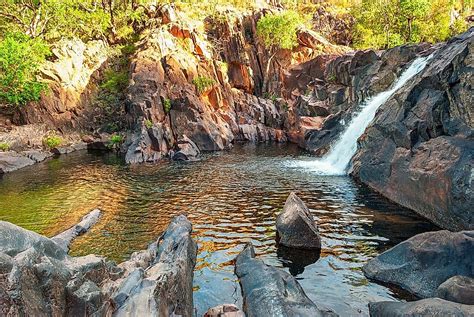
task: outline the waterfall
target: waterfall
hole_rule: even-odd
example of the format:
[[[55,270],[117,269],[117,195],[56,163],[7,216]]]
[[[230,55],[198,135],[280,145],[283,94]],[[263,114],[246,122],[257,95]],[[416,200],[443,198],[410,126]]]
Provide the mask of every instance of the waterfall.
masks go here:
[[[336,142],[332,144],[330,150],[326,155],[319,159],[308,162],[303,162],[299,165],[323,175],[346,175],[349,169],[350,162],[357,150],[357,141],[374,118],[377,110],[383,104],[400,88],[404,86],[407,82],[424,69],[431,56],[417,58],[402,74],[395,83],[389,90],[382,92],[366,101],[361,107],[361,111],[352,119],[345,130]]]

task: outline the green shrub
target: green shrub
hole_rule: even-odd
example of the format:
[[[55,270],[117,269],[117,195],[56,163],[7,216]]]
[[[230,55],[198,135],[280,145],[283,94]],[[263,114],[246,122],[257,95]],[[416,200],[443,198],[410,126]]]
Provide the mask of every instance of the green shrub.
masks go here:
[[[171,109],[172,105],[171,100],[167,98],[165,99],[164,100],[163,105],[165,113],[169,113]]]
[[[26,35],[19,33],[9,33],[0,43],[0,104],[16,107],[24,105],[29,102],[39,100],[42,92],[47,88],[46,84],[38,81],[36,77],[40,66],[45,60],[50,53],[48,46],[38,39],[31,39]]]
[[[116,135],[112,135],[109,141],[109,148],[113,149],[117,149],[124,140],[124,139],[121,135],[115,134]]]
[[[150,120],[145,120],[144,123],[145,127],[149,129],[153,127],[153,122]]]
[[[111,93],[116,94],[126,89],[128,85],[129,82],[128,73],[126,70],[120,71],[116,71],[112,69],[105,71],[104,80],[102,84],[101,83],[101,88],[106,90]]]
[[[10,149],[10,144],[6,142],[0,142],[0,151],[6,152],[7,151]]]
[[[63,143],[63,141],[61,137],[56,135],[57,134],[50,134],[43,139],[43,145],[51,149],[55,148],[59,146]]]
[[[215,84],[215,81],[211,78],[204,76],[199,76],[195,78],[194,78],[192,82],[195,86],[199,94],[201,94],[209,88]]]

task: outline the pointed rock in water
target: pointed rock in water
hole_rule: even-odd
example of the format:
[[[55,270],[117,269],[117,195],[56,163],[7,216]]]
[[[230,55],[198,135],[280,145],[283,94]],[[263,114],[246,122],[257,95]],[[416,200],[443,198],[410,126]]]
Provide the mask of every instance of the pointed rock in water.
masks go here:
[[[236,258],[235,272],[239,279],[241,285],[244,304],[244,310],[247,317],[257,317],[270,316],[275,317],[298,316],[318,317],[319,316],[338,316],[335,313],[321,310],[309,299],[300,285],[295,278],[283,270],[266,265],[263,261],[255,258],[255,252],[252,245],[248,244],[240,254]]]
[[[277,237],[278,243],[285,246],[303,249],[321,249],[321,240],[312,215],[302,200],[293,192],[288,197],[282,212],[278,216],[276,221]]]
[[[99,209],[95,209],[82,218],[82,219],[79,223],[67,230],[50,239],[62,247],[67,251],[69,251],[69,246],[76,237],[81,235],[87,232],[93,225],[97,223],[101,216],[101,212]]]
[[[444,230],[419,234],[403,242],[390,249],[371,260],[363,267],[364,274],[370,279],[396,285],[421,298],[427,298],[436,296],[438,287],[451,277],[458,275],[473,277],[474,271],[474,231],[452,232]]]
[[[470,305],[465,305],[444,300],[437,298],[430,298],[412,302],[383,302],[369,303],[370,317],[408,317],[431,316],[438,316],[442,317],[446,316],[459,317],[469,317],[474,315],[474,306]]]
[[[458,275],[450,278],[439,286],[437,290],[437,297],[448,300],[454,302],[469,305],[474,305],[474,278],[463,276]]]

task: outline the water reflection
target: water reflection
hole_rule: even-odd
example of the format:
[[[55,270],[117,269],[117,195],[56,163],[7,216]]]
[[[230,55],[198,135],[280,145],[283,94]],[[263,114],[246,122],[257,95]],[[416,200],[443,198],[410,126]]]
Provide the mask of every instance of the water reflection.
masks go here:
[[[316,262],[320,257],[320,250],[304,250],[289,248],[282,245],[277,244],[277,257],[280,259],[283,266],[288,268],[290,273],[294,276],[296,276],[303,273],[306,266],[310,265]]]
[[[0,218],[47,235],[53,235],[73,224],[91,209],[99,208],[105,211],[102,220],[87,234],[77,240],[72,247],[72,254],[79,255],[93,253],[106,256],[117,261],[125,259],[134,251],[144,248],[165,229],[171,217],[185,212],[193,223],[195,240],[200,245],[194,281],[194,300],[200,315],[210,307],[224,303],[241,303],[240,288],[234,272],[234,259],[247,241],[252,241],[258,254],[265,262],[288,270],[297,277],[310,298],[323,307],[330,307],[343,316],[366,314],[368,301],[391,299],[394,295],[390,289],[368,282],[359,269],[369,259],[391,246],[417,233],[433,229],[430,224],[375,194],[346,177],[324,177],[287,164],[304,154],[294,146],[237,146],[231,153],[217,153],[208,155],[204,160],[190,164],[165,162],[155,165],[127,166],[116,156],[78,153],[52,160],[6,176],[0,182]],[[308,206],[317,221],[322,238],[322,247],[319,260],[315,255],[301,257],[277,248],[275,241],[275,217],[281,210],[290,191],[295,191]]]

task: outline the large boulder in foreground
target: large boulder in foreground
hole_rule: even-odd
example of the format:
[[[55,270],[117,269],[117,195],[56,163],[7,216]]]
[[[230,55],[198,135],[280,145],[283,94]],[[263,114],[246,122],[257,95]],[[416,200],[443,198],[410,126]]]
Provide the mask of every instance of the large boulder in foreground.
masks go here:
[[[277,237],[278,243],[287,247],[291,247],[303,249],[321,249],[321,241],[318,230],[315,224],[313,217],[304,202],[293,192],[292,192],[287,199],[282,212],[278,216],[276,221]]]
[[[151,259],[149,266],[134,270],[132,265],[127,262],[126,267],[131,268],[134,275],[130,274],[127,278],[120,282],[121,287],[114,293],[115,303],[118,307],[114,313],[115,316],[180,316],[193,317],[193,294],[192,287],[194,267],[196,263],[197,246],[191,237],[192,225],[183,214],[174,218],[163,235],[142,255],[135,255],[134,259],[146,258]]]
[[[474,271],[474,231],[455,232],[441,231],[423,233],[415,236],[397,245],[369,261],[363,268],[364,274],[370,279],[385,283],[393,284],[421,298],[427,298],[436,296],[438,287],[445,281],[454,276],[461,275],[473,277]]]
[[[244,305],[244,310],[247,317],[252,317],[271,316],[275,317],[298,316],[318,317],[319,316],[338,316],[334,313],[320,310],[307,296],[302,288],[294,277],[282,270],[267,265],[261,260],[255,258],[255,252],[253,246],[249,243],[237,257],[236,261],[235,272],[239,279],[242,289]]]
[[[369,303],[369,311],[371,317],[408,317],[431,316],[437,316],[442,317],[446,316],[457,317],[466,317],[474,315],[474,306],[455,303],[437,298],[430,298],[412,302],[383,302]]]
[[[192,227],[184,215],[174,218],[163,235],[146,250],[134,253],[129,260],[118,265],[96,256],[71,257],[67,253],[69,243],[78,235],[83,233],[98,220],[100,213],[96,210],[87,215],[80,223],[52,239],[48,238],[6,222],[0,222],[0,316],[177,316],[193,317],[193,306],[192,289],[193,271],[196,260],[197,247],[190,235]]]
[[[465,276],[454,276],[449,279],[440,285],[437,290],[437,297],[448,300],[450,301],[468,305],[474,305],[474,278],[469,277]]]

